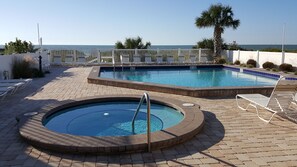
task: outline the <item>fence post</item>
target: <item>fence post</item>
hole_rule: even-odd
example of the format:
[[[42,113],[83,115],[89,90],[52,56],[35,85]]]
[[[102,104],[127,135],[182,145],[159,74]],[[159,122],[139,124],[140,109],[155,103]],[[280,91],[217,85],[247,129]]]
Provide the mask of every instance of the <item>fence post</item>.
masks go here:
[[[256,66],[258,69],[260,65],[259,62],[259,50],[257,50],[257,62]]]
[[[112,60],[113,66],[115,64],[114,53],[114,48],[112,51]]]
[[[138,55],[138,51],[137,48],[135,48],[134,55]]]
[[[283,64],[285,59],[285,51],[282,51],[281,64]]]
[[[101,54],[99,49],[97,52],[98,53],[97,56],[97,61],[100,65],[101,61]]]
[[[226,50],[226,56],[228,61],[230,61],[230,51],[228,50]],[[232,60],[231,59],[231,61],[232,61]]]
[[[73,50],[74,62],[76,63],[77,62],[76,51],[77,50]]]
[[[199,53],[198,58],[198,62],[201,62],[201,57],[202,51],[200,47],[199,50],[198,55]]]
[[[49,51],[49,63],[52,64],[53,62],[53,51],[51,51],[53,50]]]

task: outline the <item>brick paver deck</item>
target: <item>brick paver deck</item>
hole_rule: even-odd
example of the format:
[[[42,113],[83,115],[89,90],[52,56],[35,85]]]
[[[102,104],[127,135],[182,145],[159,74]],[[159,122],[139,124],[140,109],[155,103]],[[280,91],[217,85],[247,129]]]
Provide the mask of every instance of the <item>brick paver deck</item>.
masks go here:
[[[117,155],[108,156],[63,154],[59,153],[51,152],[32,147],[21,139],[18,133],[17,122],[14,118],[20,114],[35,111],[47,104],[63,100],[99,95],[120,94],[137,94],[141,95],[143,91],[99,85],[88,84],[86,79],[90,71],[90,67],[80,67],[76,68],[52,68],[52,73],[41,79],[35,79],[26,89],[18,91],[15,95],[10,96],[0,103],[0,166],[112,166],[297,166],[297,124],[289,121],[278,116],[275,116],[270,124],[266,124],[258,118],[254,111],[241,111],[237,107],[234,99],[210,99],[196,98],[174,95],[152,92],[148,92],[153,95],[169,97],[183,100],[200,104],[206,118],[206,122],[202,132],[191,140],[187,142],[168,149],[157,150],[150,153],[144,153]],[[271,114],[265,111],[263,116]]]

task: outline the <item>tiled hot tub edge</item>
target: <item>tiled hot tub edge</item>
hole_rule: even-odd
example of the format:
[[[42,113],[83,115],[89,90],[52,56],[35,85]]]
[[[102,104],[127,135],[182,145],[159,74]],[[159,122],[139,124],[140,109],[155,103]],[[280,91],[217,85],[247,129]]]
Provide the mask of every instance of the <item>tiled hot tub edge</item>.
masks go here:
[[[114,137],[110,136],[104,137],[77,136],[59,133],[49,130],[43,126],[42,122],[45,117],[59,110],[60,109],[87,103],[123,99],[140,99],[140,96],[134,95],[114,95],[110,96],[101,96],[84,98],[63,102],[59,102],[58,106],[56,104],[44,107],[44,109],[36,115],[31,117],[21,117],[19,124],[19,132],[22,138],[33,146],[57,152],[76,153],[110,154],[128,153],[135,152],[142,152],[147,150],[147,146],[146,141],[147,139],[145,134],[138,135]],[[200,110],[200,106],[196,105],[192,107],[185,107],[181,105],[185,102],[176,99],[166,98],[155,96],[151,96],[151,102],[159,102],[178,109],[185,115],[185,117],[180,124],[161,131],[153,132],[152,135],[152,141],[151,146],[152,150],[168,147],[187,141],[200,132],[204,124],[204,115]],[[194,118],[188,116],[186,115],[194,115]],[[178,127],[181,125],[186,127]]]

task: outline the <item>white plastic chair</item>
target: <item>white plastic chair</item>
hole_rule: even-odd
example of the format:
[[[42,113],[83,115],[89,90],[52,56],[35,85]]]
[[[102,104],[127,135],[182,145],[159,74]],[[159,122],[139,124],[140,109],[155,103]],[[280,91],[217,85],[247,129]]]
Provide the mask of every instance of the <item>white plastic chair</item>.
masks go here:
[[[183,55],[179,55],[178,58],[179,63],[184,63],[185,61],[185,56]]]
[[[171,63],[169,64],[174,63],[174,59],[172,55],[167,55],[167,63]]]
[[[156,62],[159,63],[163,63],[163,56],[158,54],[157,56],[156,54]]]
[[[71,66],[74,62],[74,55],[69,54],[65,56],[65,64],[70,64]]]
[[[129,56],[128,54],[123,54],[125,55],[120,55],[121,64],[129,64],[130,63]]]
[[[145,63],[152,63],[151,56],[152,55],[146,54],[145,55]]]
[[[12,93],[14,88],[12,87],[11,87],[0,87],[0,96],[2,101],[11,90]]]
[[[53,56],[53,64],[60,65],[62,63],[62,59],[61,56],[57,55]]]
[[[297,91],[297,80],[286,80],[285,77],[281,77],[277,82],[277,83],[270,97],[267,97],[263,95],[259,94],[237,94],[236,97],[237,106],[242,110],[247,110],[250,106],[255,108],[257,112],[257,116],[262,120],[268,123],[270,122],[275,114],[280,112],[284,112],[289,109],[289,107],[294,100],[295,100],[295,96]],[[271,117],[269,119],[265,119],[260,116],[259,113],[258,107],[260,107],[272,112],[273,113]],[[249,103],[246,108],[240,106],[238,101],[239,97],[246,100],[250,102]]]
[[[141,60],[140,55],[133,55],[133,63],[139,64],[140,62],[141,64]]]
[[[189,59],[190,61],[190,63],[196,63],[196,55],[191,54]]]

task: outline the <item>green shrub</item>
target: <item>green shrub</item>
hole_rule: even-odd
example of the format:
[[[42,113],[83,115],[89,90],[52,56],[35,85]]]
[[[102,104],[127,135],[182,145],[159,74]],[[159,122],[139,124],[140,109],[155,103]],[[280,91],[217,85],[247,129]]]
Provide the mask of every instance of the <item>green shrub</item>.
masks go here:
[[[44,77],[44,73],[41,71],[38,70],[40,69],[34,68],[31,69],[32,76],[33,78],[37,78]]]
[[[246,64],[240,64],[241,67],[246,67]]]
[[[253,68],[255,67],[251,64],[247,64],[247,67],[249,68]]]
[[[279,70],[276,68],[275,68],[270,69],[274,72],[278,72]]]
[[[251,66],[256,67],[256,61],[252,59],[249,59],[246,64],[249,65],[253,65]]]
[[[237,60],[233,63],[236,65],[240,65],[241,64],[239,60]]]
[[[283,71],[292,72],[293,70],[293,66],[290,64],[284,63],[279,66],[279,70]]]
[[[270,68],[264,68],[268,71],[270,71]]]
[[[44,74],[41,70],[41,73],[38,69],[34,68],[31,68],[31,64],[30,60],[22,59],[24,60],[18,59],[14,59],[12,65],[12,74],[14,79],[25,78],[40,77],[44,77]]]
[[[25,78],[31,78],[32,76],[30,65],[30,62],[23,60],[18,59],[14,59],[12,65],[12,71],[13,77],[14,79]]]
[[[271,62],[267,61],[268,62],[263,63],[262,67],[266,69],[268,68],[271,69],[275,67],[275,64]]]
[[[297,71],[293,74],[297,75]]]
[[[225,64],[227,62],[226,59],[221,57],[222,58],[219,58],[215,60],[216,64]]]

